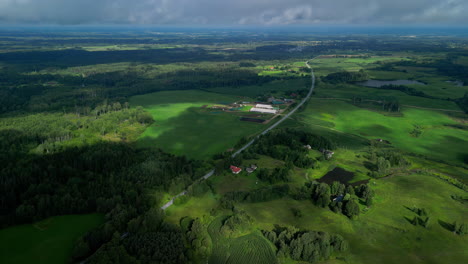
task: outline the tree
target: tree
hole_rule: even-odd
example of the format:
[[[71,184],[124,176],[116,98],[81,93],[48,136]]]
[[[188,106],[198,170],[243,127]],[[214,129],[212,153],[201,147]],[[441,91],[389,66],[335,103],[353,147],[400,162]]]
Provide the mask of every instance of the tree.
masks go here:
[[[351,199],[344,204],[344,208],[343,213],[351,219],[359,215],[360,211],[359,205],[352,199]]]

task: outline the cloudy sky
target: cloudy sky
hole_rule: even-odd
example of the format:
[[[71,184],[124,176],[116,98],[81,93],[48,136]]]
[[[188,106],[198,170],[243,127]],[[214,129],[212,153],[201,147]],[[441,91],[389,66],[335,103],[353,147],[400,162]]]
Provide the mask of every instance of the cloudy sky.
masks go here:
[[[0,24],[65,24],[69,25],[80,24],[144,24],[167,25],[278,25],[301,24],[408,24],[463,25],[468,26],[468,0],[229,0],[77,0],[0,0]]]

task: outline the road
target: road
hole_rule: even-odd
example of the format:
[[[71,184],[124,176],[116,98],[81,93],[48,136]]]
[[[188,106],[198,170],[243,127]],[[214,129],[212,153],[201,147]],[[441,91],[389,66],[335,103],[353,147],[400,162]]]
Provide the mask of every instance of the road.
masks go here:
[[[264,135],[270,131],[275,128],[287,119],[293,114],[302,106],[305,104],[305,103],[311,96],[315,87],[315,76],[312,68],[308,62],[320,57],[318,56],[304,63],[311,71],[311,78],[312,80],[311,87],[307,95],[299,102],[297,106],[292,109],[289,113],[285,114],[282,118],[272,125],[266,129],[249,142],[234,153],[232,155],[233,158],[249,147],[262,135]],[[168,202],[161,207],[162,211],[173,205],[175,199],[179,197],[187,194],[186,190],[175,196]],[[214,169],[203,176],[201,180],[206,180],[214,174],[215,170]]]

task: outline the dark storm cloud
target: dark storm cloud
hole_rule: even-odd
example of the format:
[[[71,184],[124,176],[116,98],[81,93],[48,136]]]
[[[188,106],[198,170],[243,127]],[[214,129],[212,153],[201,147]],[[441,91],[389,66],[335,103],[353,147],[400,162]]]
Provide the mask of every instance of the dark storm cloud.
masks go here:
[[[433,24],[468,24],[468,0],[462,0],[233,0],[229,1],[221,0],[0,0],[0,22],[7,23],[78,24],[111,24],[115,23],[134,24],[159,24],[182,25],[205,24],[209,25],[232,24],[280,25],[291,24],[370,24],[406,24],[410,23]]]

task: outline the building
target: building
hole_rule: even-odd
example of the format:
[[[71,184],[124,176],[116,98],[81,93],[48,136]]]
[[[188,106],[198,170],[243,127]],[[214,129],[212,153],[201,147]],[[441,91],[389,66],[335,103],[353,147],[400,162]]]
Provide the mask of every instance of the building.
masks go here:
[[[256,104],[255,107],[256,108],[269,109],[273,109],[273,106],[272,105],[262,104]]]
[[[261,113],[276,114],[277,112],[278,111],[274,109],[270,109],[260,108],[255,107],[250,109],[250,112],[257,112]]]
[[[255,165],[251,165],[250,167],[246,168],[247,173],[249,173],[249,174],[253,172],[257,169],[257,166]]]
[[[233,174],[239,174],[242,170],[241,168],[231,165],[230,168]]]

